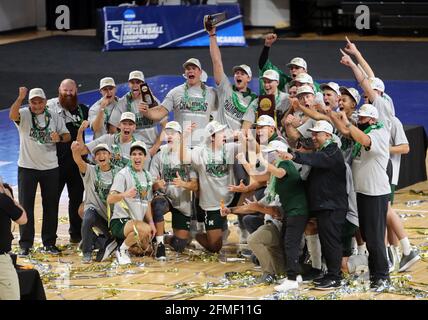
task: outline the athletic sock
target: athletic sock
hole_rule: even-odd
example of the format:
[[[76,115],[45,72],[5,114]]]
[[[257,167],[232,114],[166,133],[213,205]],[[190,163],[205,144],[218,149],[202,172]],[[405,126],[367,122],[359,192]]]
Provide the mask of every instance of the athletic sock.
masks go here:
[[[126,245],[125,242],[123,242],[120,248],[121,252],[123,250],[128,250],[129,248],[130,247]]]
[[[410,254],[411,250],[410,242],[409,241],[408,237],[406,237],[402,239],[401,238],[400,242],[402,249],[403,254],[407,256],[408,255]]]
[[[367,250],[365,242],[363,245],[359,245],[358,248],[358,253],[359,255],[363,255],[366,254]]]
[[[163,243],[164,243],[164,236],[156,236],[156,240],[158,244]]]

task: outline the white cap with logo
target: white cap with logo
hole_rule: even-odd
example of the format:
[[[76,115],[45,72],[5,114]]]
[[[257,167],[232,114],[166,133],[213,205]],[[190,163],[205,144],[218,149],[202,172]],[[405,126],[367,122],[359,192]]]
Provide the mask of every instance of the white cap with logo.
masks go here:
[[[183,64],[183,68],[185,68],[189,65],[194,65],[198,67],[198,68],[202,70],[201,64],[199,60],[195,58],[191,58],[189,59]]]
[[[307,129],[308,131],[315,132],[324,132],[332,135],[333,133],[333,127],[328,121],[322,120],[320,120],[316,122],[313,128]]]
[[[355,88],[349,87],[350,88],[342,86],[339,89],[342,95],[345,94],[351,96],[355,101],[357,105],[358,105],[361,99],[361,97],[359,93]]]
[[[139,148],[144,150],[146,156],[148,151],[146,144],[142,141],[138,140],[136,141],[131,144],[130,153],[132,153],[132,152],[135,148]]]
[[[293,58],[287,65],[289,67],[293,65],[304,68],[306,71],[307,69],[307,64],[306,62],[303,58],[297,57]]]
[[[95,156],[98,151],[103,150],[107,151],[107,152],[111,153],[111,152],[107,144],[103,143],[99,144],[94,148],[92,152],[94,156]]]
[[[180,124],[178,122],[174,121],[172,121],[168,122],[165,126],[165,129],[171,129],[177,132],[182,133],[182,128]]]
[[[313,84],[313,79],[309,74],[305,73],[301,73],[297,75],[295,79],[293,79],[290,83],[290,85],[294,85],[296,81],[297,82],[305,84]]]
[[[139,80],[144,82],[145,80],[143,72],[138,70],[134,70],[136,71],[131,71],[129,74],[129,76],[128,81],[132,80],[136,79],[134,80]]]
[[[274,70],[267,70],[263,73],[262,77],[273,81],[278,81],[279,83],[279,77],[280,79],[278,72]]]
[[[130,120],[134,122],[134,123],[136,122],[136,118],[134,113],[130,112],[123,112],[121,115],[120,122],[124,121],[125,120]]]
[[[363,104],[358,111],[358,116],[368,117],[376,119],[378,119],[379,116],[378,111],[373,105],[369,104]]]
[[[211,136],[216,133],[221,131],[227,128],[227,125],[223,125],[216,121],[216,120],[212,120],[214,121],[209,122],[207,126],[206,125],[206,130],[209,136]]]
[[[269,144],[261,151],[267,153],[275,151],[282,152],[288,152],[289,146],[285,143],[281,141],[277,140],[272,140],[274,141],[269,142]]]
[[[36,97],[39,97],[43,99],[46,99],[46,96],[43,89],[39,88],[34,88],[30,90],[29,95],[29,100],[30,100]]]
[[[325,84],[321,84],[320,87],[321,90],[329,89],[332,90],[339,96],[341,95],[339,88],[340,88],[338,84],[334,82],[329,82]]]
[[[276,125],[275,121],[271,116],[267,115],[261,115],[257,120],[256,126],[267,126],[276,127]]]
[[[369,78],[369,81],[372,89],[381,91],[382,92],[386,91],[385,90],[385,86],[384,83],[380,78],[374,77],[373,78]]]
[[[300,87],[297,90],[297,91],[296,95],[298,96],[302,94],[313,94],[313,95],[315,94],[313,88],[311,86],[307,85],[304,85]]]
[[[234,66],[232,70],[233,70],[233,74],[234,73],[239,70],[243,70],[251,79],[252,75],[252,71],[250,67],[248,65],[242,64],[243,65]]]
[[[105,77],[100,80],[100,86],[99,88],[100,90],[107,86],[117,87],[116,86],[114,79],[110,77]]]

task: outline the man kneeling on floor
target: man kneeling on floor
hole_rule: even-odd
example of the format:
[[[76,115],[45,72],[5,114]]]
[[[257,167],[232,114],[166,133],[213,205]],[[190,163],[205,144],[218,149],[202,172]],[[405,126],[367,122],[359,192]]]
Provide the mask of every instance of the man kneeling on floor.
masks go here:
[[[144,163],[147,153],[147,146],[141,141],[137,141],[132,144],[130,149],[131,163],[120,171],[115,177],[107,201],[108,204],[114,204],[114,209],[112,219],[110,225],[111,231],[114,237],[119,240],[124,240],[121,246],[116,252],[117,260],[120,265],[130,264],[131,260],[128,251],[130,247],[136,244],[143,250],[147,250],[152,239],[156,233],[156,228],[153,219],[151,210],[152,190],[152,178],[149,172],[144,169]]]

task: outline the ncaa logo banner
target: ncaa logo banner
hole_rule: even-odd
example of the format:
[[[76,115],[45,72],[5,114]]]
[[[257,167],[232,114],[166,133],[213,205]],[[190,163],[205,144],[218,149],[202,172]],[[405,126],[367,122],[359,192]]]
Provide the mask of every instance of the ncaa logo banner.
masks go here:
[[[241,13],[239,5],[218,5],[182,6],[175,5],[161,6],[119,7],[104,7],[101,13],[102,23],[104,27],[104,44],[103,51],[135,49],[175,47],[209,46],[209,37],[203,26],[203,16],[222,12],[226,12],[227,19],[217,26],[217,39],[220,46],[246,46]]]

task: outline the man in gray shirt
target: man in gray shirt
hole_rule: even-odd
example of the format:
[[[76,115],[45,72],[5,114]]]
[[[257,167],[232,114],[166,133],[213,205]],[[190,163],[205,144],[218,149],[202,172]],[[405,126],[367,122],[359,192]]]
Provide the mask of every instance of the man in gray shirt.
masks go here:
[[[34,204],[37,186],[40,182],[43,210],[43,216],[42,239],[45,252],[52,254],[59,254],[59,250],[55,245],[57,236],[56,234],[58,222],[58,205],[59,173],[56,143],[67,143],[71,138],[64,121],[57,113],[53,113],[48,110],[46,97],[43,90],[39,88],[31,89],[29,95],[29,107],[20,108],[27,93],[28,89],[22,86],[19,90],[19,96],[10,109],[9,118],[14,121],[18,129],[20,138],[20,148],[18,164],[18,182],[19,202],[23,205],[28,217],[28,223],[20,227],[20,233],[21,237],[19,243],[21,248],[20,255],[27,256],[34,242]]]

